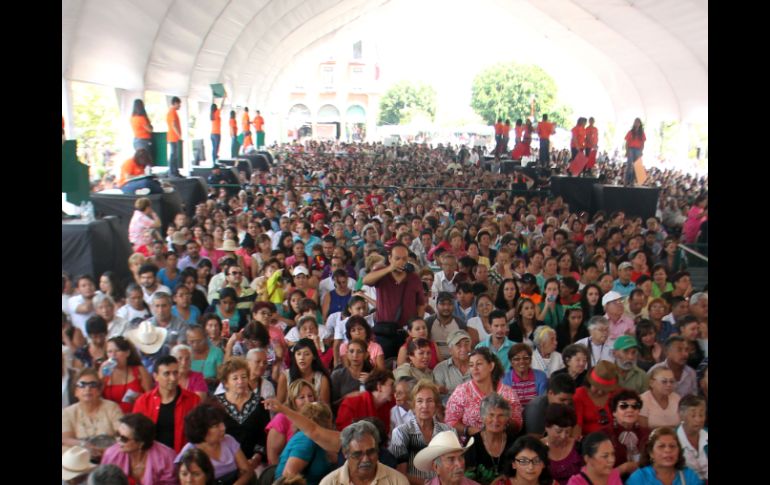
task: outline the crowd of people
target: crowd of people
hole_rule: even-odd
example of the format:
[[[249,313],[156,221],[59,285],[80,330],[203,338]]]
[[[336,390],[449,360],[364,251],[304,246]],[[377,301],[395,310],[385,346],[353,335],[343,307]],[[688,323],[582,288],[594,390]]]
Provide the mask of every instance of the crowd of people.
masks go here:
[[[699,484],[708,480],[708,288],[693,288],[681,242],[702,241],[707,219],[707,179],[654,170],[648,182],[662,187],[658,214],[646,220],[619,212],[578,213],[538,184],[527,196],[511,195],[512,176],[485,170],[482,158],[464,148],[308,142],[274,147],[275,166],[240,180],[241,188],[211,186],[208,200],[196,206],[193,218],[178,213],[161,235],[163,225],[146,199],[138,198],[130,225],[130,279],[121,281],[116,272],[62,277],[62,479],[72,483],[99,483],[107,475],[138,484],[354,483],[419,484]],[[599,158],[593,170],[602,177],[622,176],[624,168]],[[552,156],[549,162],[556,173],[565,171],[570,157]]]

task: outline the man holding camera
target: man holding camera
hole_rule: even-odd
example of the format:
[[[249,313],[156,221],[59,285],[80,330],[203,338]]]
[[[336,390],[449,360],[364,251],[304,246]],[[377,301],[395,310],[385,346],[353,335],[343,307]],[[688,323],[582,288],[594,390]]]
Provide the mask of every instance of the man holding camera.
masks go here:
[[[424,315],[426,303],[421,281],[419,276],[414,272],[414,266],[408,262],[408,248],[401,243],[393,244],[390,255],[390,266],[368,273],[363,279],[363,285],[375,286],[377,294],[375,322],[375,332],[387,358],[397,355],[400,344],[400,339],[396,337],[397,331],[403,328],[411,318]]]

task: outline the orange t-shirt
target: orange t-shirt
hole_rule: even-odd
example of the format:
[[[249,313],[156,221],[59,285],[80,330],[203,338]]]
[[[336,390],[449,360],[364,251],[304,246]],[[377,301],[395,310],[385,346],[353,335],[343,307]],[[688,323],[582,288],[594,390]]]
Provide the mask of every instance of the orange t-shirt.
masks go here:
[[[584,127],[580,126],[576,126],[571,130],[572,134],[571,147],[574,148],[581,149],[585,148],[586,131]]]
[[[263,131],[264,122],[264,118],[260,115],[258,115],[254,118],[253,123],[257,132]]]
[[[589,126],[585,128],[586,137],[585,142],[585,148],[596,148],[598,144],[598,129],[594,126]]]
[[[144,175],[145,171],[144,167],[136,163],[133,157],[124,162],[121,167],[120,174],[117,182],[118,186],[122,187],[128,180],[129,178]]]
[[[540,139],[549,140],[550,135],[555,134],[555,128],[553,123],[546,121],[542,121],[538,123],[537,131]]]
[[[244,112],[242,116],[242,131],[245,132],[250,131],[250,123],[249,116],[247,112]]]
[[[629,131],[626,136],[625,139],[627,143],[628,148],[633,148],[642,149],[646,140],[646,135],[642,134],[642,138],[637,138],[633,137],[632,131]]]
[[[229,121],[230,133],[231,137],[233,137],[237,136],[237,123],[235,119],[230,117]]]
[[[146,117],[137,115],[133,115],[135,116],[131,116],[131,124],[134,135],[134,138],[145,139],[151,139],[151,132],[146,129],[144,125],[149,124],[149,122]]]
[[[211,121],[212,125],[212,129],[211,133],[214,134],[221,134],[221,125],[220,110],[218,109],[217,108],[214,112],[213,120]]]
[[[504,128],[504,124],[502,123],[496,123],[495,125],[494,123],[495,135],[502,135],[503,133]]]
[[[179,118],[177,112],[177,110],[172,107],[169,111],[167,115],[168,132],[167,137],[167,141],[172,143],[180,141],[180,136],[171,128],[174,127],[180,134],[181,132]]]

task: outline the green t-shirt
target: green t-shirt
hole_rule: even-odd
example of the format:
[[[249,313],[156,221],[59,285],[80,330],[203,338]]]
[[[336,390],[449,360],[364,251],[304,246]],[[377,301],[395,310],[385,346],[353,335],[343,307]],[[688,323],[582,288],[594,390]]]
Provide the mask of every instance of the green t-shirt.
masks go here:
[[[191,365],[191,370],[202,373],[205,378],[216,379],[218,366],[222,364],[224,359],[224,353],[219,347],[209,346],[209,352],[207,358],[204,360],[197,360],[193,359]]]

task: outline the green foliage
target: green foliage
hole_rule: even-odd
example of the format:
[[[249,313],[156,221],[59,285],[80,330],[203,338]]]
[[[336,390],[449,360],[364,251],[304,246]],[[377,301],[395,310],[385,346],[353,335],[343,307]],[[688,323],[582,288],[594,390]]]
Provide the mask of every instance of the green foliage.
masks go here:
[[[534,97],[535,121],[539,120],[544,113],[549,115],[549,120],[561,126],[567,126],[572,110],[556,99],[557,87],[552,77],[537,65],[524,65],[513,62],[497,64],[479,73],[473,80],[471,106],[488,124],[493,124],[499,118],[510,119],[513,124],[517,118],[524,120],[531,115],[532,101]]]
[[[382,97],[380,102],[379,125],[390,124],[405,124],[414,119],[425,115],[433,122],[436,111],[436,91],[432,86],[421,83],[412,83],[408,81],[402,81],[393,85]]]
[[[119,128],[117,123],[120,118],[114,91],[109,88],[92,84],[78,83],[72,83],[73,119],[72,135],[77,139],[78,159],[82,162],[90,166],[91,176],[101,175],[104,171],[104,154],[105,150],[117,151]]]

